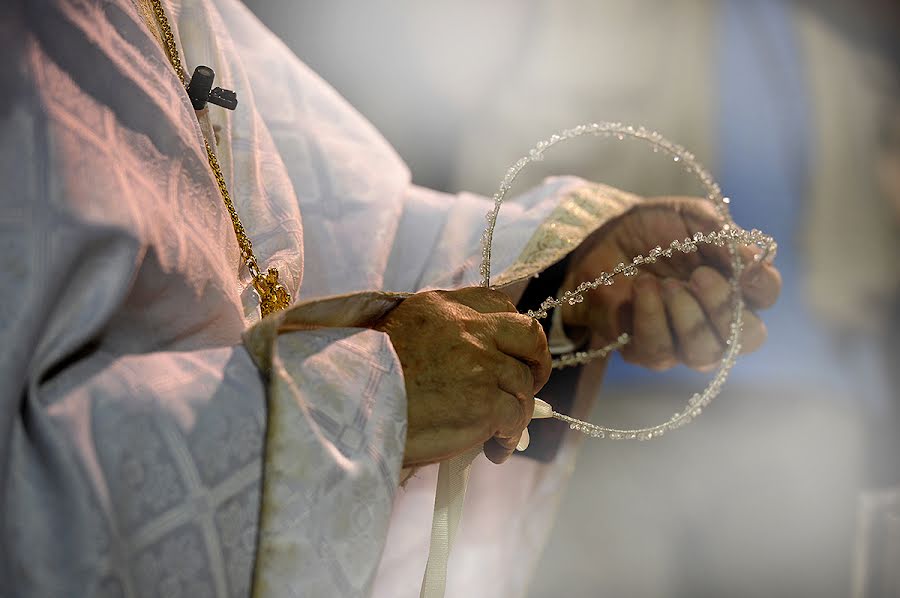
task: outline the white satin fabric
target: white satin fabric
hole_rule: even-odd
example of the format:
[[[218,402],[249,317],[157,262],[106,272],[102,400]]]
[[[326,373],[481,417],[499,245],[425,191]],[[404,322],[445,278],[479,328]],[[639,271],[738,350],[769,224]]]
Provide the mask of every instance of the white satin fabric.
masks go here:
[[[256,304],[229,220],[206,162],[198,120],[162,51],[130,0],[32,0],[4,5],[3,101],[0,105],[0,244],[0,386],[2,393],[0,536],[0,588],[9,596],[247,596],[256,560],[260,596],[414,596],[422,577],[434,487],[428,469],[396,497],[405,428],[406,399],[396,355],[383,334],[353,326],[284,333],[272,353],[277,374],[269,388],[241,342],[241,334],[258,320]],[[236,90],[240,104],[234,113],[212,107],[209,117],[219,130],[219,153],[234,201],[262,265],[276,267],[297,300],[369,289],[404,291],[477,282],[479,239],[489,201],[475,195],[448,196],[412,186],[406,167],[376,131],[234,0],[164,1],[188,70],[202,63],[216,70],[217,84]],[[516,461],[499,468],[478,463],[450,580],[450,595],[521,595],[528,573],[521,565],[536,555],[572,453],[565,451],[559,467]],[[557,178],[503,209],[495,241],[494,264],[498,273],[511,266],[559,197],[583,183]],[[259,529],[262,480],[274,465],[264,454],[295,462],[266,493],[283,493],[276,529]],[[299,550],[291,568],[273,568],[256,550],[257,534],[289,542]],[[266,444],[266,427],[293,430],[294,445]],[[275,422],[267,404],[275,395],[292,409]],[[374,582],[387,536],[388,550]]]

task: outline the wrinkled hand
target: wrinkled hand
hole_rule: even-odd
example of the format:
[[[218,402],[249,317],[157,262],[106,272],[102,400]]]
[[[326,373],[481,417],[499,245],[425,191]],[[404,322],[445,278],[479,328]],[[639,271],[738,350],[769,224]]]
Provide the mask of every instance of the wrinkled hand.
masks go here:
[[[550,358],[543,329],[536,321],[518,312],[506,296],[496,291],[476,287],[453,291],[422,292],[407,299],[382,319],[374,328],[388,333],[402,365],[408,399],[408,426],[404,462],[405,467],[442,461],[483,443],[486,456],[497,464],[505,461],[513,451],[533,412],[535,394],[550,376]]]
[[[587,329],[611,341],[624,331],[632,336],[622,353],[627,361],[658,370],[667,369],[681,362],[695,369],[706,370],[713,368],[723,355],[730,327],[732,309],[728,279],[731,269],[728,248],[700,244],[697,252],[689,254],[676,253],[671,259],[662,259],[651,265],[642,265],[636,278],[617,277],[614,284],[589,291],[584,302],[564,309],[563,320],[567,327]],[[661,198],[648,200],[594,233],[574,254],[563,289],[573,288],[583,281],[596,279],[603,270],[609,272],[620,262],[630,263],[633,256],[647,254],[653,247],[690,236],[697,231],[709,232],[722,228],[714,209],[708,201],[695,198]],[[744,268],[740,283],[745,303],[742,353],[756,350],[766,339],[766,328],[754,311],[772,306],[780,293],[781,276],[769,263],[761,262]],[[745,265],[750,264],[758,248],[741,247],[739,251]]]

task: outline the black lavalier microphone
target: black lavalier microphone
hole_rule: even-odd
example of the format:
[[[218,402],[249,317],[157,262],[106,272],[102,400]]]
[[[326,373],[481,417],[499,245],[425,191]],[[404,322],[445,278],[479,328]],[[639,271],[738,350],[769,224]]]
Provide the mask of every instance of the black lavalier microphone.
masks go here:
[[[214,71],[209,67],[203,65],[196,67],[187,87],[187,92],[195,110],[202,110],[208,102],[233,111],[238,104],[235,92],[218,87],[212,88],[215,77]]]

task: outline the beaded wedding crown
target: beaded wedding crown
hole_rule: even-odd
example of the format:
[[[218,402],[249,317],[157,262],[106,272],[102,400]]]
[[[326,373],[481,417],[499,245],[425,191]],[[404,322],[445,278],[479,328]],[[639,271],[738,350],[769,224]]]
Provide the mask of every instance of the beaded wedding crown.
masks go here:
[[[486,214],[487,226],[482,236],[481,285],[490,287],[492,240],[499,210],[514,180],[528,164],[542,160],[546,150],[562,142],[586,135],[610,137],[620,140],[630,138],[649,143],[654,152],[663,152],[699,180],[723,224],[719,230],[709,233],[697,232],[691,237],[673,241],[665,248],[658,246],[648,250],[646,255],[636,255],[630,263],[620,263],[609,273],[603,272],[593,281],[582,282],[574,289],[567,290],[558,298],[549,297],[535,310],[528,310],[527,315],[536,319],[546,318],[549,310],[567,304],[573,305],[584,301],[584,293],[603,285],[612,285],[619,276],[630,277],[635,275],[642,266],[672,257],[676,252],[687,253],[695,252],[700,244],[727,246],[730,252],[732,273],[729,282],[731,288],[732,306],[730,330],[725,353],[712,379],[704,390],[691,396],[686,407],[661,424],[637,429],[618,429],[592,424],[555,412],[543,402],[535,409],[545,411],[542,415],[568,422],[572,429],[597,438],[648,440],[685,425],[701,414],[702,410],[719,394],[740,351],[744,304],[739,285],[740,276],[744,266],[737,250],[738,245],[756,246],[763,251],[754,258],[758,261],[773,258],[778,245],[773,238],[757,230],[745,231],[734,223],[728,209],[729,200],[709,172],[683,147],[671,142],[655,131],[614,122],[584,124],[563,130],[538,143],[524,156],[508,169],[493,197],[494,207]],[[617,340],[599,349],[569,354],[553,361],[554,369],[578,365],[606,355],[625,346],[631,338],[623,333]]]

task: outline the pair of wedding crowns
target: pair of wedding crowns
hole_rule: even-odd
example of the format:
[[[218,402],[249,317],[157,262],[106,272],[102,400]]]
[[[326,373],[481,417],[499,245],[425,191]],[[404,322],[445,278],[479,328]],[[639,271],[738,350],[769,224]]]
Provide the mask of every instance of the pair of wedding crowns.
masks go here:
[[[490,288],[492,241],[499,210],[514,180],[528,164],[542,160],[546,150],[562,142],[586,135],[610,137],[620,140],[630,138],[649,143],[654,152],[664,153],[698,179],[706,192],[706,199],[711,201],[722,224],[719,230],[708,233],[698,232],[682,240],[674,240],[666,247],[658,246],[651,249],[646,254],[633,257],[630,263],[620,263],[610,272],[602,272],[595,280],[583,282],[574,289],[567,290],[558,298],[549,297],[535,310],[529,310],[526,314],[536,319],[546,318],[550,309],[583,302],[585,293],[598,287],[612,285],[618,277],[632,277],[644,266],[680,253],[695,253],[702,244],[728,247],[731,260],[731,319],[729,336],[725,341],[726,349],[717,369],[705,389],[692,395],[683,409],[662,424],[636,429],[618,429],[585,422],[554,411],[547,403],[536,399],[535,418],[551,417],[568,423],[571,429],[599,438],[648,440],[685,425],[701,414],[702,410],[719,394],[741,350],[744,303],[739,283],[744,266],[737,249],[739,245],[754,246],[763,250],[754,257],[757,262],[773,258],[778,247],[773,238],[757,230],[745,231],[735,224],[728,210],[729,199],[723,195],[720,187],[709,172],[698,162],[695,156],[683,147],[668,140],[655,131],[614,122],[603,122],[581,125],[563,130],[540,142],[508,169],[493,198],[494,206],[486,215],[487,225],[482,237],[481,285]],[[631,340],[627,334],[622,334],[613,342],[599,349],[573,353],[554,360],[554,368],[578,365],[607,355],[625,346]]]

